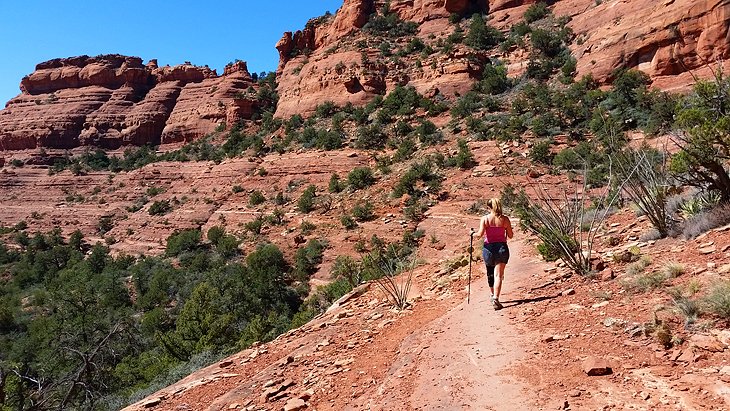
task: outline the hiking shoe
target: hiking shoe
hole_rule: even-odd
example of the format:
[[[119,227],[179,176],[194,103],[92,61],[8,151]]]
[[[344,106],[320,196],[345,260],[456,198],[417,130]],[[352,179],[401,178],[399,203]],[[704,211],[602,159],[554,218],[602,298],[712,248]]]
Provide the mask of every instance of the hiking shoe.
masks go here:
[[[492,301],[493,306],[495,310],[500,310],[504,307],[503,306],[497,299],[493,298]]]

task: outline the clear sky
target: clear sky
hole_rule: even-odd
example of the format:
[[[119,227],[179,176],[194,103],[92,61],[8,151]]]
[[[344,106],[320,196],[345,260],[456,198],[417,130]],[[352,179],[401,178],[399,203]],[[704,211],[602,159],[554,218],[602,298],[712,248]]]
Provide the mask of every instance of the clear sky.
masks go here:
[[[19,84],[22,77],[33,72],[36,64],[55,58],[84,55],[119,54],[141,57],[145,61],[156,58],[160,65],[174,65],[189,61],[196,65],[207,65],[221,73],[226,64],[237,59],[246,61],[250,72],[274,71],[278,62],[278,53],[274,47],[284,32],[303,28],[308,20],[329,11],[334,14],[344,0],[221,0],[214,2],[179,0],[0,0],[0,110],[6,102],[20,93]]]

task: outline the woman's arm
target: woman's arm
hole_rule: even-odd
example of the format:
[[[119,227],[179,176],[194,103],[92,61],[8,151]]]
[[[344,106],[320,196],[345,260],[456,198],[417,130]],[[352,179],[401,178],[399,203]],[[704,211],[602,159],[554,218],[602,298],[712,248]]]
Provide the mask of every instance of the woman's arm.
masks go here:
[[[486,217],[482,217],[480,220],[479,227],[478,231],[476,235],[478,238],[482,238],[484,236],[485,226],[485,221]]]
[[[509,217],[503,216],[503,225],[506,231],[506,234],[509,239],[513,239],[513,231]]]

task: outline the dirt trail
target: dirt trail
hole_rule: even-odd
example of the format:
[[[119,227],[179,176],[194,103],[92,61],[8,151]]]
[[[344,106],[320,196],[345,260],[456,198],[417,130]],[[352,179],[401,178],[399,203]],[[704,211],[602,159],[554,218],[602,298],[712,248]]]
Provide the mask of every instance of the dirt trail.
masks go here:
[[[408,403],[410,409],[429,410],[534,410],[537,398],[509,372],[509,366],[527,354],[523,338],[509,319],[512,309],[521,298],[518,287],[541,267],[522,257],[522,241],[510,242],[512,258],[507,268],[501,299],[506,308],[495,312],[489,301],[489,291],[481,262],[473,262],[472,275],[471,299],[469,304],[465,301],[405,340],[400,348],[400,356],[389,372],[391,378],[383,382],[379,391],[382,396],[378,404],[371,404],[372,409],[394,409]],[[475,245],[475,256],[480,249]]]

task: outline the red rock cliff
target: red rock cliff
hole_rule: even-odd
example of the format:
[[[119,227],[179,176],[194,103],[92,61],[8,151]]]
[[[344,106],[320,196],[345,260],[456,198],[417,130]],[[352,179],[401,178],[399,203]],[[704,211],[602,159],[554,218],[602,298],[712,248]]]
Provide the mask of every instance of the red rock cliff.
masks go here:
[[[255,95],[246,94],[249,87],[256,87],[243,62],[238,62],[227,67],[223,76],[208,68],[185,64],[173,67],[158,67],[155,59],[143,66],[141,58],[116,55],[105,55],[93,57],[85,56],[51,60],[37,65],[36,71],[22,79],[20,95],[8,102],[5,109],[0,112],[0,150],[16,150],[40,147],[67,148],[90,144],[111,148],[127,145],[156,144],[197,139],[211,132],[222,122],[229,124],[251,116],[255,108]]]
[[[435,53],[427,57],[407,57],[396,60],[383,56],[379,48],[388,41],[394,51],[401,46],[393,39],[375,38],[362,30],[373,14],[383,6],[384,1],[362,0],[346,0],[334,17],[311,20],[304,31],[285,34],[276,47],[280,51],[278,116],[286,117],[296,113],[311,113],[317,105],[329,100],[341,105],[347,103],[362,104],[378,94],[386,93],[398,84],[411,84],[421,93],[451,97],[468,90],[481,68],[480,62],[486,57],[458,45],[447,53]],[[708,75],[710,67],[727,58],[730,53],[728,30],[730,23],[730,0],[557,0],[551,5],[554,15],[569,15],[572,19],[569,25],[577,36],[572,48],[578,63],[578,76],[590,73],[600,81],[609,82],[614,69],[623,67],[640,69],[650,75],[655,86],[665,89],[685,88],[694,81],[692,75]],[[401,19],[418,23],[418,37],[433,46],[454,31],[447,18],[452,14],[476,10],[489,10],[490,23],[505,32],[514,24],[522,20],[524,11],[537,0],[496,0],[488,1],[446,0],[393,0],[389,6]],[[514,74],[521,72],[526,64],[524,56],[503,56],[496,49],[490,56],[507,60]],[[296,52],[307,49],[307,56]]]
[[[221,77],[208,68],[185,64],[174,67],[158,67],[154,59],[144,66],[140,58],[115,55],[85,56],[45,61],[21,81],[21,94],[0,110],[0,151],[44,147],[68,148],[89,143],[113,148],[127,144],[152,144],[194,140],[211,132],[217,125],[251,117],[256,108],[255,87],[243,61],[230,65]],[[443,46],[454,29],[449,16],[489,10],[489,23],[505,32],[522,19],[525,11],[536,0],[390,0],[390,10],[402,20],[416,24],[415,34],[395,38],[363,29],[374,14],[383,8],[385,0],[346,0],[335,15],[312,19],[303,30],[285,34],[276,46],[280,54],[277,117],[311,113],[322,102],[364,104],[400,85],[410,85],[429,97],[452,99],[468,91],[490,57],[506,61],[513,76],[525,70],[526,53],[502,54],[498,49],[479,53],[457,42],[448,47]],[[637,68],[649,74],[658,88],[679,90],[694,82],[693,76],[707,77],[711,68],[729,59],[730,0],[556,0],[550,6],[556,16],[567,15],[576,37],[571,49],[577,59],[578,76],[590,73],[600,81],[609,82],[613,71],[619,67]],[[431,48],[431,52],[406,51],[414,35]]]

